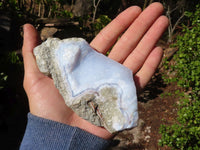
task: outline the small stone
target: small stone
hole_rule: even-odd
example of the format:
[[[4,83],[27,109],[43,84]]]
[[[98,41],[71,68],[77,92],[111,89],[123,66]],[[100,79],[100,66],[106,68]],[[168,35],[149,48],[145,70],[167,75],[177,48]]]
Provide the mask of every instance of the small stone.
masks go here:
[[[48,76],[51,76],[54,81],[54,83],[63,97],[67,106],[71,108],[81,117],[97,126],[103,126],[112,133],[137,126],[138,115],[137,108],[137,98],[135,84],[133,78],[132,71],[119,63],[114,61],[92,49],[88,43],[83,38],[72,38],[61,40],[57,38],[49,38],[44,42],[33,50],[36,57],[37,64],[41,72]]]

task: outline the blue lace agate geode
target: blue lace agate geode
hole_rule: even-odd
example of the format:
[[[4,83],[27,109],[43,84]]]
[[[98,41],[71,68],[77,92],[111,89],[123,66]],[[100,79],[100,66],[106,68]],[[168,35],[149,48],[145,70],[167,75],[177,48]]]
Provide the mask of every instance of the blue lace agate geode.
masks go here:
[[[61,40],[57,38],[50,38],[34,49],[34,53],[39,68],[41,72],[52,77],[55,85],[64,99],[66,104],[71,108],[81,117],[98,126],[103,126],[111,133],[131,128],[137,125],[138,116],[137,107],[137,99],[136,90],[133,78],[132,71],[122,65],[95,51],[90,46],[83,38],[73,38]]]

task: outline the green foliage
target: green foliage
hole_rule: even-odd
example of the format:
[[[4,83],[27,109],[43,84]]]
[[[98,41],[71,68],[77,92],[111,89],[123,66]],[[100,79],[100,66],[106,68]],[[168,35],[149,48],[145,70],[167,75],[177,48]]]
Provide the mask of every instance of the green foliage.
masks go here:
[[[90,15],[85,15],[77,18],[74,18],[78,20],[80,29],[86,32],[88,32],[92,33],[93,36],[97,35],[101,29],[102,29],[112,20],[106,15],[100,15],[97,19],[96,18],[94,22],[92,22],[91,17]]]
[[[161,125],[160,130],[161,135],[162,133],[162,137],[160,141],[159,140],[159,145],[163,146],[166,145],[172,148],[172,149],[191,150],[199,150],[200,146],[200,100],[192,101],[194,102],[189,103],[188,99],[186,99],[182,101],[181,107],[178,113],[178,118],[176,119],[180,122],[172,125],[171,126]]]
[[[63,0],[46,0],[45,4],[44,1],[38,0],[38,4],[44,4],[46,8],[49,12],[48,11],[48,16],[46,17],[52,17],[50,18],[57,17],[62,17],[71,18],[73,17],[73,13],[66,10],[61,7],[63,3]]]
[[[177,41],[175,45],[174,43],[174,46],[179,48],[177,54],[174,59],[176,63],[173,67],[174,70],[177,70],[177,77],[175,81],[177,81],[178,85],[182,86],[186,88],[192,87],[195,90],[200,90],[200,41],[200,9],[198,5],[197,10],[194,14],[192,14],[188,12],[186,14],[191,20],[191,28],[187,27],[188,26],[183,26],[183,35],[181,35],[177,36]]]
[[[15,76],[18,74],[22,73],[21,70],[23,64],[22,61],[21,61],[16,53],[17,52],[9,52],[9,53],[2,55],[0,55],[0,71],[1,69],[0,76],[0,90],[5,89],[3,88],[8,88],[8,87],[12,85],[10,84],[14,84],[13,81],[14,80],[16,79],[12,77]]]
[[[93,29],[97,32],[98,32],[103,28],[110,22],[111,22],[111,19],[106,15],[100,15],[99,18],[96,19],[95,23],[93,23]]]
[[[6,11],[10,11],[14,12],[14,15],[18,17],[22,17],[23,14],[22,13],[18,4],[17,0],[9,0],[5,1],[5,0],[1,2],[0,3],[0,10]]]
[[[19,58],[16,52],[10,52],[8,55],[8,60],[6,60],[12,64],[17,64],[21,65],[22,63]]]
[[[60,16],[68,18],[73,18],[73,13],[66,10],[62,10],[64,11],[61,11],[57,14],[60,14]]]
[[[190,90],[190,95],[185,97],[182,96],[182,93],[180,96],[182,97],[180,101],[177,122],[171,126],[163,125],[160,128],[160,133],[163,135],[159,143],[162,146],[167,145],[173,149],[190,150],[200,150],[200,92],[199,94],[200,88],[200,8],[198,5],[195,13],[186,12],[186,14],[190,19],[191,23],[191,27],[186,27],[188,26],[183,25],[183,34],[177,37],[177,42],[173,45],[179,48],[177,53],[174,58],[176,63],[169,67],[172,71],[176,72],[176,75],[167,81],[177,81],[178,85],[185,88],[185,90]],[[179,94],[178,90],[175,94]],[[167,66],[167,61],[165,65]]]
[[[8,76],[3,72],[1,72],[0,75],[0,90],[3,89],[6,83]]]
[[[160,97],[163,98],[173,95],[171,94],[173,93],[167,92],[160,94]]]
[[[5,0],[2,2],[0,2],[0,10],[7,11],[8,9],[14,13],[14,15],[16,15],[19,17],[32,16],[33,18],[42,17],[54,18],[55,17],[65,17],[72,18],[73,14],[63,8],[63,4],[67,3],[63,0],[33,0],[29,1],[17,0]]]

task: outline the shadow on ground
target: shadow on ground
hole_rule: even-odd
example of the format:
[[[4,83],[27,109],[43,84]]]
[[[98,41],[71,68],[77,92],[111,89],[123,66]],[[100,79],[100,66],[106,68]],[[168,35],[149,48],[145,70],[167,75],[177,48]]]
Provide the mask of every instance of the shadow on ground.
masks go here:
[[[147,103],[147,102],[152,100],[156,98],[162,93],[163,93],[163,88],[167,87],[166,86],[166,85],[163,80],[162,77],[162,75],[157,71],[151,80],[145,88],[142,93],[139,97],[139,99],[138,97],[139,102]]]

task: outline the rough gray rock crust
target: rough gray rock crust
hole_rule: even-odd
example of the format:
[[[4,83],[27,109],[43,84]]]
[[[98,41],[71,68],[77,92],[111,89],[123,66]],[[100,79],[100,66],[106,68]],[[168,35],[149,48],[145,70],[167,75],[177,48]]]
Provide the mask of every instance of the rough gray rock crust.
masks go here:
[[[104,126],[108,131],[112,133],[137,126],[138,115],[137,110],[137,100],[136,91],[131,70],[93,50],[85,40],[80,38],[73,38],[62,40],[55,38],[50,38],[34,49],[34,53],[39,68],[42,73],[53,78],[56,88],[58,88],[60,93],[63,97],[67,105],[81,117],[97,126]]]

